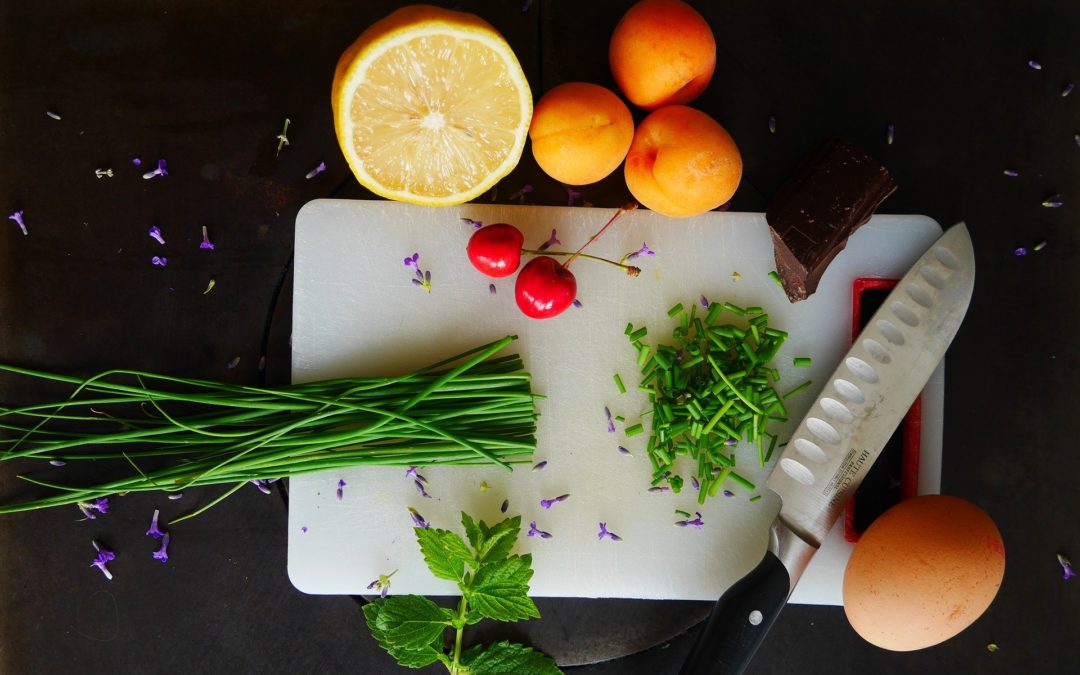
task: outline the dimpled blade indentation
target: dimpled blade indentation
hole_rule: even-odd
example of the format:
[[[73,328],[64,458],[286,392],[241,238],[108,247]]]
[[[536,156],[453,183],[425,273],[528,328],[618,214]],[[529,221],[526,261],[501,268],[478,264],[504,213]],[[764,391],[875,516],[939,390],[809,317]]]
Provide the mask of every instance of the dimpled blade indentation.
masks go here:
[[[836,428],[826,421],[819,418],[811,417],[806,419],[807,427],[813,435],[822,441],[831,444],[836,444],[840,442],[840,435]]]
[[[811,460],[819,464],[825,464],[828,458],[826,453],[819,446],[808,439],[804,438],[797,438],[794,442],[794,446],[799,453]]]
[[[842,379],[838,379],[833,382],[833,385],[841,396],[853,404],[862,404],[865,400],[865,396],[859,387],[850,381]]]
[[[880,379],[877,373],[871,365],[861,359],[854,357],[849,357],[844,361],[849,370],[866,383],[873,384],[877,383]]]
[[[780,462],[780,466],[788,476],[800,483],[809,486],[815,482],[815,477],[813,473],[809,468],[797,461],[789,457],[783,457]]]

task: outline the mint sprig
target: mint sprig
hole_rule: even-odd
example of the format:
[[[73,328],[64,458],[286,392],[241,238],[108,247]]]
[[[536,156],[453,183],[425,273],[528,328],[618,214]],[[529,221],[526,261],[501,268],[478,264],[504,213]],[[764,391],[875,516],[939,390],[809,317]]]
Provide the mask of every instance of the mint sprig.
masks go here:
[[[540,617],[537,607],[528,596],[528,583],[533,573],[530,554],[510,555],[520,534],[521,516],[508,518],[490,527],[462,512],[462,523],[468,543],[454,532],[432,528],[413,528],[423,556],[433,576],[456,582],[462,596],[456,612],[439,606],[426,598],[417,595],[393,596],[373,601],[363,608],[366,621],[376,640],[401,666],[420,669],[439,660],[452,675],[514,674],[519,675],[552,675],[562,673],[550,657],[522,645],[501,641],[486,647],[478,645],[462,650],[464,628],[481,620],[512,621]],[[447,628],[455,629],[454,641],[449,650],[443,647]]]

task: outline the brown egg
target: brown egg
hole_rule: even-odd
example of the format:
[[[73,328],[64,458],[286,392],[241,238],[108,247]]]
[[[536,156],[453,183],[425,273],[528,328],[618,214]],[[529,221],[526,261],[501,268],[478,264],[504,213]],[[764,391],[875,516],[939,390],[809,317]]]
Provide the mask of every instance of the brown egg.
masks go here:
[[[1002,538],[995,524],[983,510],[966,500],[950,496],[928,495],[906,500],[884,513],[862,535],[849,560],[844,577],[843,592],[845,612],[853,628],[866,640],[882,648],[897,651],[910,651],[935,645],[956,635],[976,620],[989,606],[998,591],[1004,574],[1005,552]]]

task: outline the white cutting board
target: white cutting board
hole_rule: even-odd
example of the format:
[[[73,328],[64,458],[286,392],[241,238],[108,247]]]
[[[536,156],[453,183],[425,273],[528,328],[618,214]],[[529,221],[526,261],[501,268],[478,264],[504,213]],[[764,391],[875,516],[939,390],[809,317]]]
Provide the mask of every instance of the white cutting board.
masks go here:
[[[496,467],[441,467],[422,469],[432,498],[422,498],[403,468],[367,468],[297,477],[290,481],[288,572],[296,588],[312,594],[362,594],[377,576],[394,570],[393,593],[457,594],[454,584],[430,576],[417,547],[407,507],[416,508],[433,526],[460,531],[460,510],[493,523],[501,518],[500,505],[509,498],[508,515],[522,515],[523,529],[518,551],[533,553],[532,596],[715,599],[761,558],[778,501],[772,494],[753,504],[744,490],[697,505],[695,492],[650,494],[646,435],[608,434],[604,407],[634,423],[649,404],[637,387],[636,354],[623,334],[627,322],[649,327],[649,342],[670,337],[673,324],[665,312],[678,301],[688,307],[704,294],[709,300],[765,307],[772,325],[791,334],[775,361],[783,391],[809,377],[816,385],[787,401],[792,420],[774,429],[784,438],[793,429],[850,343],[852,281],[859,276],[899,277],[942,232],[937,223],[923,216],[878,216],[857,232],[827,270],[815,296],[794,306],[767,275],[774,268],[771,242],[763,214],[711,212],[691,219],[670,219],[645,210],[628,213],[589,248],[591,254],[617,259],[647,243],[658,255],[637,259],[643,274],[632,279],[611,266],[580,259],[573,264],[581,305],[545,322],[524,318],[513,301],[513,277],[494,281],[498,293],[489,294],[489,279],[470,267],[464,249],[474,229],[460,218],[513,223],[525,233],[526,246],[536,248],[556,228],[564,250],[580,247],[615,211],[609,208],[472,205],[437,209],[380,201],[313,200],[300,211],[296,226],[292,372],[295,383],[349,375],[388,375],[406,372],[511,333],[521,337],[513,346],[522,356],[540,399],[536,460],[549,462],[542,471],[521,467],[511,473]],[[841,540],[838,527],[792,597],[793,601],[840,604],[840,580],[850,547]],[[942,376],[937,373],[924,402],[923,467],[939,467]],[[414,284],[402,259],[417,251],[433,282],[430,294]],[[758,466],[755,449],[741,448],[737,464],[741,473],[761,486],[768,471]],[[703,529],[675,527],[675,509],[703,512]],[[548,540],[523,536],[530,520],[555,536]],[[572,497],[546,511],[538,503],[566,492]],[[597,540],[600,520],[623,541]],[[794,369],[794,356],[812,356],[812,368]],[[620,396],[611,377],[619,372],[629,391]],[[936,491],[936,474],[924,477],[923,491]],[[340,500],[335,496],[339,479],[347,482]],[[619,444],[631,449],[632,457],[617,452]]]

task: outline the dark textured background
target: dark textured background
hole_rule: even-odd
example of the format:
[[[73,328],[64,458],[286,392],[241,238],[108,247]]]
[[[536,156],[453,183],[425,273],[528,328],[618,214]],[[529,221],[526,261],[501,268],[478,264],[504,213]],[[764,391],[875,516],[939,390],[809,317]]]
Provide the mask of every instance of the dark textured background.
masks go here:
[[[966,219],[975,241],[979,270],[972,308],[948,358],[943,489],[986,508],[1002,529],[1009,554],[1005,582],[991,609],[966,632],[940,646],[905,655],[872,648],[852,632],[839,608],[792,606],[785,610],[750,669],[752,673],[1075,672],[1080,669],[1080,579],[1064,582],[1054,556],[1059,550],[1080,559],[1077,363],[1080,172],[1080,91],[1062,99],[1061,86],[1080,77],[1080,5],[1074,2],[728,2],[695,3],[715,28],[720,66],[710,88],[694,105],[714,115],[738,140],[746,173],[732,209],[756,212],[818,141],[837,134],[867,148],[889,167],[901,187],[881,211],[928,214],[944,225]],[[291,280],[288,273],[295,213],[308,199],[330,195],[370,198],[349,175],[334,140],[327,93],[336,57],[367,25],[403,2],[124,1],[4,2],[0,17],[0,216],[24,208],[30,236],[0,220],[0,360],[79,375],[119,366],[248,383],[287,380]],[[178,503],[143,494],[114,501],[114,513],[83,523],[72,508],[0,517],[0,673],[394,673],[394,667],[369,636],[353,598],[302,596],[286,579],[286,501],[243,489],[209,514],[176,526],[170,563],[149,560],[154,544],[143,536],[151,510],[161,508],[166,521],[210,500],[218,490],[192,491]],[[706,604],[541,599],[543,619],[507,629],[570,664],[626,656],[571,671],[584,673],[675,673],[697,632],[682,630],[709,609]],[[537,96],[564,80],[612,83],[606,64],[606,39],[630,2],[536,2],[524,13],[518,0],[458,3],[494,23],[516,49]],[[538,171],[527,150],[520,167],[499,186],[504,196],[531,182],[535,204],[564,204],[564,190]],[[596,206],[619,206],[629,196],[618,175],[581,191]],[[92,537],[119,551],[111,583],[90,567]],[[57,392],[0,377],[0,401],[15,402]],[[129,159],[168,159],[169,177],[144,182]],[[7,464],[0,466],[0,501],[28,495]],[[291,145],[275,157],[275,137],[289,116]],[[201,225],[209,226],[217,251],[199,250]],[[1011,251],[1043,240],[1046,250],[1020,258]],[[155,222],[166,232],[164,249],[145,235]],[[311,181],[303,175],[322,159],[329,170]],[[1060,210],[1039,206],[1053,192],[1064,197]],[[167,255],[168,268],[150,266],[151,255]],[[98,167],[113,167],[114,179],[94,178]],[[885,145],[885,126],[896,126],[896,142]]]

